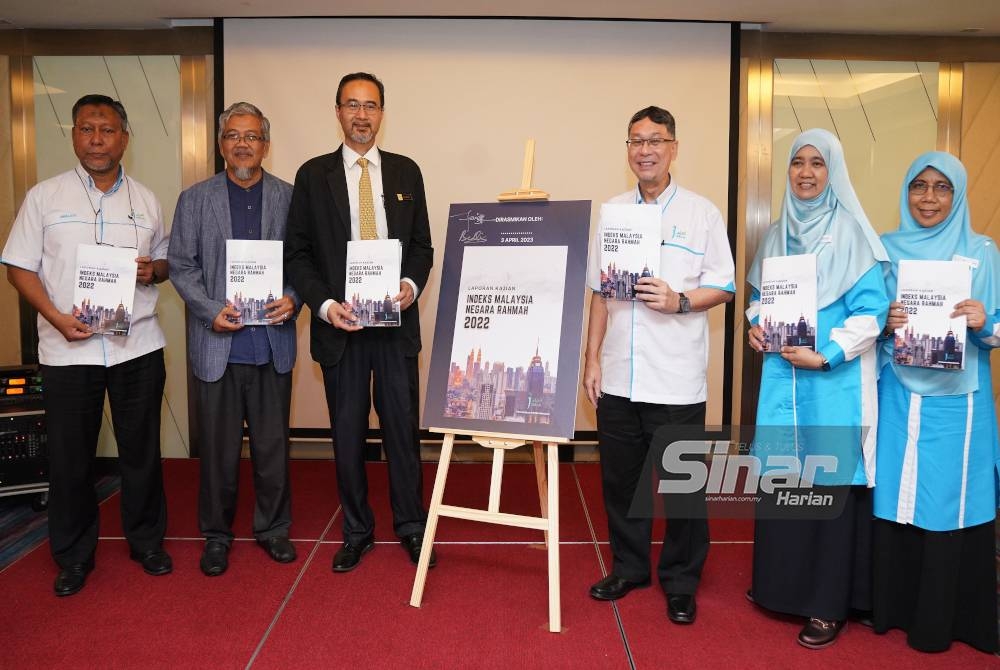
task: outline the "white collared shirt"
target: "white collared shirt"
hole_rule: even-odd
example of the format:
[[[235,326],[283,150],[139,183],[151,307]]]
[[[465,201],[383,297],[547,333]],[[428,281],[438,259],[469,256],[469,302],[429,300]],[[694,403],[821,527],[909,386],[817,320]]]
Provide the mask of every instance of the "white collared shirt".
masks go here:
[[[154,260],[167,259],[168,237],[164,234],[160,204],[151,191],[126,175],[122,167],[115,185],[106,194],[96,187],[91,177],[80,165],[71,170],[41,182],[29,190],[14,222],[0,262],[37,273],[52,303],[62,313],[72,313],[76,273],[76,250],[78,245],[101,243],[124,247],[137,247],[136,256],[149,256]],[[128,336],[94,335],[85,340],[68,342],[59,331],[40,315],[37,319],[39,342],[39,361],[47,366],[90,365],[113,366],[165,347],[165,339],[156,317],[157,288],[136,283],[131,330]]]
[[[707,400],[707,373],[709,334],[707,311],[682,314],[664,314],[649,308],[640,301],[607,300],[608,322],[601,352],[602,392],[630,399],[635,402],[676,405],[694,404]],[[671,183],[650,207],[657,207],[661,212],[662,231],[660,275],[674,291],[682,292],[704,287],[734,292],[734,265],[724,220],[718,209],[706,198]],[[588,286],[597,293],[591,299],[600,299],[600,251],[598,230],[593,237],[588,266]],[[608,200],[616,204],[642,204],[643,200],[636,188]]]

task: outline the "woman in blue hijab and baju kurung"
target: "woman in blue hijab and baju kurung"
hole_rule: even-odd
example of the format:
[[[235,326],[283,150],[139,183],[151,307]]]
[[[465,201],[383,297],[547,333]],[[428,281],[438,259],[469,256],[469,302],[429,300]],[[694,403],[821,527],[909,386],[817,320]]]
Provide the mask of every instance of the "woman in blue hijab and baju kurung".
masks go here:
[[[992,239],[972,231],[967,200],[967,173],[959,160],[947,153],[932,152],[916,158],[905,177],[900,200],[901,228],[882,237],[892,263],[886,289],[895,300],[899,260],[955,260],[969,264],[972,274],[972,297],[957,304],[951,318],[966,316],[967,334],[963,370],[938,370],[895,365],[893,358],[895,339],[891,332],[909,322],[902,304],[893,301],[880,354],[878,454],[875,499],[874,629],[879,633],[897,627],[906,631],[909,646],[924,651],[944,651],[956,639],[988,653],[998,650],[994,523],[998,500],[997,467],[1000,458],[990,370],[990,350],[1000,345],[1000,256]]]
[[[747,338],[752,349],[764,351],[764,334],[758,323],[763,259],[771,257],[814,253],[817,267],[815,348],[786,346],[765,356],[760,386],[754,451],[763,462],[769,451],[799,459],[803,445],[819,446],[817,456],[837,456],[840,473],[825,482],[831,486],[810,490],[835,491],[844,509],[795,510],[757,505],[752,588],[746,596],[763,608],[808,619],[798,635],[799,644],[816,650],[834,643],[852,610],[871,610],[871,488],[874,483],[875,426],[877,421],[875,344],[883,326],[889,302],[884,283],[887,255],[863,210],[851,184],[839,140],[826,130],[814,129],[799,134],[792,146],[782,216],[766,231],[747,279],[753,290],[747,315],[752,325]]]

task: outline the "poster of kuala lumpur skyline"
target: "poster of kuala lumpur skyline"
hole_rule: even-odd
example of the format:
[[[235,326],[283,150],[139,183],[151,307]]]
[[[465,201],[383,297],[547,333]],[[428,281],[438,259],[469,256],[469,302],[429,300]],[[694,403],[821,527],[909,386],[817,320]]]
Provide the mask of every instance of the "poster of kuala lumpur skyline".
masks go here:
[[[589,201],[462,204],[451,207],[426,402],[422,425],[468,433],[572,437],[574,432],[583,307],[590,210]]]
[[[566,247],[555,247],[505,248],[473,247],[465,250],[459,302],[463,309],[457,312],[447,386],[445,417],[550,424],[557,384],[560,320],[565,277]],[[537,333],[534,346],[524,333]],[[545,268],[543,273],[532,272],[532,268]]]

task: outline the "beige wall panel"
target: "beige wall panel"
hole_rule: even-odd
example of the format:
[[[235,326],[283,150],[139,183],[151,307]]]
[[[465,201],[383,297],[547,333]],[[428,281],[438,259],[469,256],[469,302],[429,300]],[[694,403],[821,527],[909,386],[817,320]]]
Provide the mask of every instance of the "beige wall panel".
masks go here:
[[[6,139],[0,142],[0,240],[6,241],[16,212],[13,177],[13,165],[12,146],[9,133],[1,133]],[[0,365],[15,365],[21,362],[19,327],[17,317],[8,316],[0,332]],[[9,129],[11,125],[10,69],[8,57],[0,57],[0,128]],[[0,314],[17,315],[19,310],[17,293],[6,279],[5,271],[0,280]]]
[[[978,231],[1000,239],[1000,182],[997,177],[1000,172],[1000,63],[970,63],[965,65],[965,77],[962,109],[963,149],[961,157],[969,173],[969,199],[973,225]]]
[[[965,63],[962,109],[962,160],[967,169],[969,178],[969,200],[973,226],[979,232],[989,235],[995,240],[1000,239],[1000,173],[1000,78],[1000,63]],[[995,403],[1000,409],[1000,350],[994,350],[992,358],[993,370],[993,388]]]

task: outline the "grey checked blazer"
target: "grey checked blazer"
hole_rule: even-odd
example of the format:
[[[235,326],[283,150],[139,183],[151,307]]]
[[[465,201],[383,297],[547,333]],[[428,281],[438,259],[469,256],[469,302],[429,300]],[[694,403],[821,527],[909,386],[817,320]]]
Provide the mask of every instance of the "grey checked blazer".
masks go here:
[[[188,307],[187,332],[188,356],[195,376],[202,381],[213,382],[222,377],[228,363],[232,336],[228,333],[218,333],[212,330],[212,322],[225,305],[226,276],[225,271],[226,240],[232,238],[232,227],[225,171],[182,191],[178,201],[171,230],[168,256],[171,281]],[[262,219],[261,240],[283,240],[292,189],[291,185],[265,172],[263,176]],[[292,369],[296,356],[295,320],[289,320],[279,325],[266,327],[272,353],[273,364],[277,372],[286,373]],[[298,312],[302,302],[287,282],[287,271],[284,294],[293,298]]]

